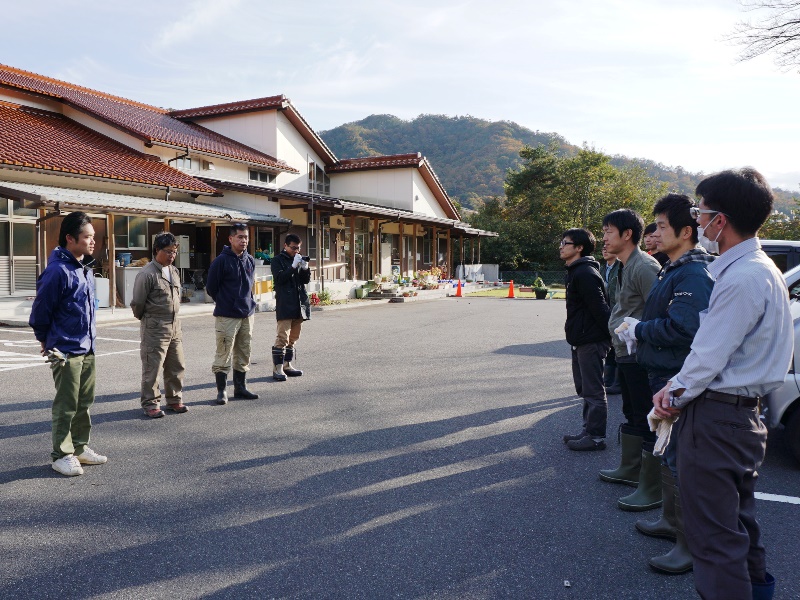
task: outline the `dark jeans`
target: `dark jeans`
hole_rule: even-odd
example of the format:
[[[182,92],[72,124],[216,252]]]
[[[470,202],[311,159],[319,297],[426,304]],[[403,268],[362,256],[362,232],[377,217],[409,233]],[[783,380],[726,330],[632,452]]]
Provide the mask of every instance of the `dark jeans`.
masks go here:
[[[621,431],[629,435],[641,436],[644,440],[642,449],[652,453],[656,438],[655,433],[650,431],[647,419],[647,415],[653,406],[652,397],[647,371],[636,362],[634,357],[624,357],[623,359],[617,358],[622,399],[622,407],[626,422],[622,424]]]
[[[662,462],[669,467],[674,477],[677,477],[677,434],[674,426],[670,438],[670,442],[664,450],[662,457]],[[652,394],[654,395],[666,386],[670,379],[668,378],[653,376],[649,376],[649,381]]]
[[[579,396],[583,396],[583,423],[584,431],[592,437],[599,438],[606,436],[607,416],[607,402],[603,380],[603,365],[611,342],[603,341],[572,347],[572,369],[576,392]]]
[[[760,528],[755,516],[755,488],[757,469],[765,457],[767,430],[758,417],[757,409],[740,407],[706,399],[691,401],[683,410],[676,424],[678,440],[678,474],[680,495],[685,524],[686,540],[694,560],[694,576],[696,589],[703,599],[751,600],[751,580],[762,582],[765,576],[765,551],[760,539]]]

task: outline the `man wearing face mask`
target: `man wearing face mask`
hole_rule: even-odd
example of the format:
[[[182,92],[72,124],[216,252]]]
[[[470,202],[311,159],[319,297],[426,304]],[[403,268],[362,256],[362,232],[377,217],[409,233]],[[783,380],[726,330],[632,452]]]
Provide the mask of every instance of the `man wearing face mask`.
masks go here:
[[[716,280],[707,311],[703,311],[691,351],[676,376],[652,398],[657,417],[680,416],[672,433],[678,438],[677,470],[687,543],[694,560],[695,585],[702,598],[725,600],[772,598],[775,581],[766,571],[765,552],[755,514],[755,487],[757,471],[765,456],[767,432],[758,415],[759,399],[782,384],[792,357],[792,323],[786,286],[779,270],[762,250],[756,234],[773,209],[773,192],[763,176],[751,167],[721,172],[702,180],[695,191],[701,203],[691,211],[699,224],[700,242],[709,250],[719,249],[720,255],[707,269]]]

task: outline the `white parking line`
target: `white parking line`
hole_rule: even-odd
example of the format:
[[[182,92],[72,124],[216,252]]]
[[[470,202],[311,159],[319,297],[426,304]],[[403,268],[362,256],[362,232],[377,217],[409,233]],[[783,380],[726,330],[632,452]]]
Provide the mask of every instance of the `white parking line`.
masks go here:
[[[115,338],[97,337],[96,340],[110,341],[119,342],[124,342],[131,343],[140,344],[140,340],[120,339]]]
[[[754,497],[760,500],[762,500],[787,503],[792,504],[800,504],[800,498],[788,496],[771,494],[766,493],[756,492]]]

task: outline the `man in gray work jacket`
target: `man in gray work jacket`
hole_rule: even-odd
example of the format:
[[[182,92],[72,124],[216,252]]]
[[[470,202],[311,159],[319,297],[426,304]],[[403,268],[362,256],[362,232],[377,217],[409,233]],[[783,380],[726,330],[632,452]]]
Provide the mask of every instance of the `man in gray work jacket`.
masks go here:
[[[141,321],[140,329],[141,339],[140,354],[142,362],[141,405],[145,415],[151,418],[159,418],[165,416],[160,407],[161,396],[158,379],[162,367],[167,409],[178,414],[185,413],[189,410],[182,402],[182,391],[185,368],[181,327],[178,317],[181,299],[181,285],[179,272],[173,265],[178,248],[177,240],[172,233],[162,232],[155,236],[153,246],[154,260],[148,263],[136,276],[131,304],[134,316]]]

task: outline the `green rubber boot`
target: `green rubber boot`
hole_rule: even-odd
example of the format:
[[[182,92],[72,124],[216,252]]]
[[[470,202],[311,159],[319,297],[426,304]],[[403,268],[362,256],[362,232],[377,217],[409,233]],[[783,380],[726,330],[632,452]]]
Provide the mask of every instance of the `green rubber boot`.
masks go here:
[[[670,468],[662,463],[661,469],[662,485],[662,492],[663,512],[659,519],[655,522],[642,519],[636,521],[635,526],[638,531],[648,536],[667,539],[674,541],[676,540],[676,523],[675,504],[677,495],[674,477]]]
[[[641,466],[638,486],[635,492],[618,500],[618,505],[620,509],[628,511],[644,511],[661,507],[662,503],[661,480],[661,458],[654,455],[650,452],[642,450],[641,455]]]
[[[684,533],[681,505],[678,493],[678,487],[674,486],[674,497],[676,544],[667,554],[649,559],[650,567],[658,572],[668,574],[680,574],[690,572],[693,568],[693,558],[688,548]]]
[[[601,480],[613,483],[623,484],[637,487],[639,480],[639,475],[641,464],[643,437],[631,435],[625,433],[621,433],[621,464],[617,469],[609,470],[601,470],[599,474]]]

